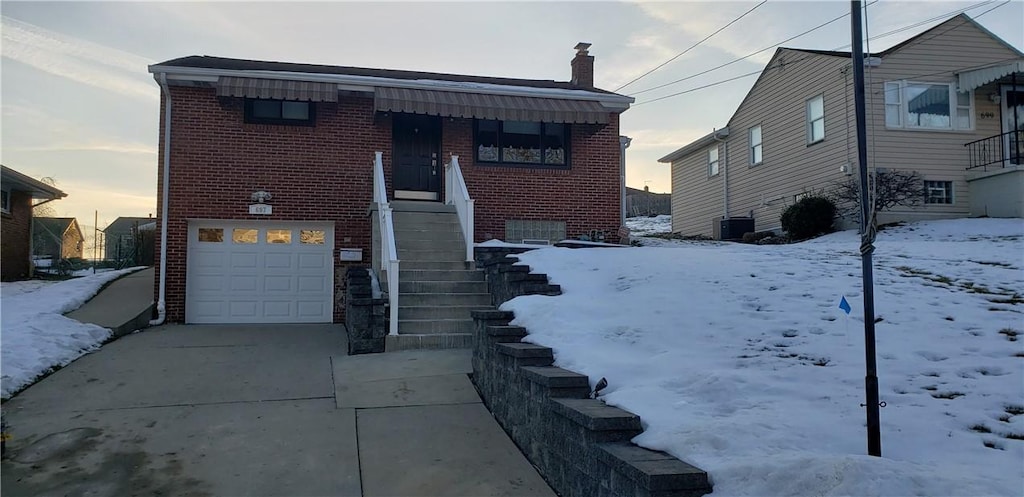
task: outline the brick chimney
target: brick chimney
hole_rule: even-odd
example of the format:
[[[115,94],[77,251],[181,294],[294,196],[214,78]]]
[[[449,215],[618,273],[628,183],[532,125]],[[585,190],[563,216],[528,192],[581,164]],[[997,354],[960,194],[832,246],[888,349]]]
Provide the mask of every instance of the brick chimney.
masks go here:
[[[577,51],[575,57],[571,60],[572,76],[571,81],[574,85],[589,88],[593,88],[594,84],[594,57],[588,54],[588,50],[591,45],[590,43],[580,42],[574,47]]]

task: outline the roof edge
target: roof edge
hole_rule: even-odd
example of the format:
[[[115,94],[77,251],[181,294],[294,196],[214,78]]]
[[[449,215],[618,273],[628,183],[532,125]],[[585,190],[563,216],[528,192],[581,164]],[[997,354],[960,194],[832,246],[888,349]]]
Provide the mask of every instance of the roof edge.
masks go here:
[[[728,126],[711,131],[712,132],[686,145],[657,160],[660,163],[673,163],[680,159],[691,155],[701,149],[722,138],[727,138],[729,135],[729,128]]]
[[[33,198],[41,198],[58,199],[66,197],[68,194],[57,188],[42,182],[8,167],[0,164],[0,174],[7,177],[7,182],[13,182],[27,188],[22,190],[32,192]],[[44,194],[39,197],[35,194]]]

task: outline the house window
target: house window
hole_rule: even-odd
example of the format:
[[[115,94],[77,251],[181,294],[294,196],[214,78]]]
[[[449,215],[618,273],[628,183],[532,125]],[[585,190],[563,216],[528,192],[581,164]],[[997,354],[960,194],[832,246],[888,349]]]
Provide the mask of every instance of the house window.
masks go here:
[[[292,125],[303,125],[312,126],[315,121],[315,107],[313,103],[307,102],[255,99],[245,99],[245,119],[246,123]]]
[[[216,243],[223,242],[224,236],[224,230],[221,228],[198,228],[198,241],[203,242]]]
[[[748,134],[749,138],[750,162],[751,165],[759,165],[762,161],[762,129],[760,125],[749,128]]]
[[[232,241],[237,244],[254,244],[258,243],[258,229],[234,228],[232,232]]]
[[[935,130],[973,130],[973,91],[962,92],[956,91],[955,86],[949,83],[925,83],[902,81],[884,83],[885,116],[887,128],[896,128]]]
[[[925,181],[925,204],[953,204],[953,187],[951,181]]]
[[[300,243],[303,244],[324,245],[325,241],[325,232],[322,230],[300,230]]]
[[[807,143],[812,144],[824,140],[825,136],[825,126],[824,111],[823,96],[819,95],[806,101],[807,129]]]
[[[493,163],[545,167],[569,167],[568,142],[568,125],[559,123],[549,123],[518,121],[477,120],[475,124],[476,159],[480,163]]]
[[[719,174],[719,168],[720,164],[719,159],[719,148],[720,147],[716,146],[708,150],[708,176],[714,176]]]
[[[11,192],[8,190],[0,190],[0,211],[10,214],[11,210]]]
[[[288,229],[268,229],[266,232],[266,243],[271,244],[290,244],[292,237],[292,231]]]

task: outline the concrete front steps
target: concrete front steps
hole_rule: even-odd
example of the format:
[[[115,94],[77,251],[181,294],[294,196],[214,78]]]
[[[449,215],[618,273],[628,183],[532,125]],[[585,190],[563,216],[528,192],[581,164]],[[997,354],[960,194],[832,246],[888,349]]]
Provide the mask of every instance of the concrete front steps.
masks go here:
[[[465,261],[465,246],[454,207],[435,202],[397,201],[391,203],[395,226],[395,238],[400,262],[399,285],[398,336],[387,336],[386,351],[413,349],[470,348],[474,323],[471,316],[472,311],[492,308],[490,295],[483,271],[477,270],[474,263]]]

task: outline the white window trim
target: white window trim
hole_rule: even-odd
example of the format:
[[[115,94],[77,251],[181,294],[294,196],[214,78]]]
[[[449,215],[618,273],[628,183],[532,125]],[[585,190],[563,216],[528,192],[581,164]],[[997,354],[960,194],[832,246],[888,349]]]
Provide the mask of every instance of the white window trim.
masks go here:
[[[708,149],[707,158],[708,156],[707,167],[708,177],[712,177],[717,176],[720,172],[720,153],[719,146],[717,145],[713,147]],[[711,158],[713,152],[714,154],[714,159]]]
[[[11,214],[11,208],[12,196],[13,192],[6,188],[2,190],[6,195],[6,201],[0,205],[0,212],[7,214]]]
[[[825,115],[824,94],[819,94],[809,98],[805,102],[806,139],[807,145],[815,144],[824,141],[827,135],[825,127]],[[822,125],[822,136],[816,139],[813,136],[813,123],[819,119],[812,120],[811,111],[811,102],[817,99],[821,99],[822,103],[822,114],[820,118]]]
[[[969,120],[969,128],[960,128],[956,127],[958,109],[964,108],[958,104],[958,93],[955,82],[940,82],[905,80],[885,81],[883,88],[883,118],[886,128],[911,131],[938,132],[970,132],[976,129],[974,89],[967,91],[969,103],[967,107]],[[940,85],[947,86],[949,90],[949,104],[950,127],[936,127],[914,126],[907,123],[905,119],[908,112],[905,91],[908,85]],[[898,101],[893,103],[885,103],[886,87],[897,84],[898,90]],[[885,109],[890,106],[898,106],[898,124],[891,124],[885,116]]]
[[[954,205],[956,201],[954,181],[948,180],[925,180],[925,205],[950,206]],[[931,198],[928,186],[928,183],[948,183],[949,187],[947,192],[950,202],[929,202],[930,197]]]
[[[760,124],[748,128],[748,150],[749,162],[751,166],[756,166],[762,164],[764,159],[763,134],[763,126]],[[756,127],[759,131],[759,141],[755,144],[753,143],[752,132]],[[761,152],[761,156],[760,160],[755,160],[755,147],[759,147]]]

